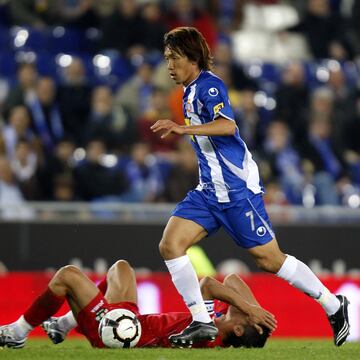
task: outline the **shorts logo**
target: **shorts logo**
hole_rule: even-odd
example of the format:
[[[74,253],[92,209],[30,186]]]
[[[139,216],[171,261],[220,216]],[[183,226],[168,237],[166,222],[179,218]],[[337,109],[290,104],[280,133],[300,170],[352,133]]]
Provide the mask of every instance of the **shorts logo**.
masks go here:
[[[223,107],[224,109],[224,103],[222,102],[218,104],[213,107],[214,114],[217,114]]]
[[[208,91],[209,95],[214,97],[218,95],[219,93],[218,89],[214,87],[210,88]]]
[[[104,305],[104,301],[102,300],[100,300],[99,303],[94,306],[91,310],[91,312],[95,313]]]
[[[265,227],[264,226],[260,226],[258,229],[257,227],[256,234],[261,237],[265,235],[267,231]]]
[[[105,315],[109,310],[105,308],[101,308],[100,310],[96,312],[95,317],[95,319],[96,321],[100,321]]]

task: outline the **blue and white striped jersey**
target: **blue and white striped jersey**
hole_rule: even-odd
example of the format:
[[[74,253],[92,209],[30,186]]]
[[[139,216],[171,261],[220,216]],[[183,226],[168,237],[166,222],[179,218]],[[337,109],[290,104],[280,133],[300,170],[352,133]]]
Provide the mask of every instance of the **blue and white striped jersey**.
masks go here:
[[[234,136],[201,136],[195,135],[191,136],[191,142],[198,158],[200,183],[196,189],[204,191],[210,200],[222,203],[227,203],[245,198],[251,194],[255,194],[263,192],[260,181],[258,168],[244,141],[241,138],[237,127]],[[209,71],[202,71],[197,78],[184,88],[183,107],[186,125],[199,125],[211,122],[220,116],[234,122],[234,117],[225,85],[222,80]]]

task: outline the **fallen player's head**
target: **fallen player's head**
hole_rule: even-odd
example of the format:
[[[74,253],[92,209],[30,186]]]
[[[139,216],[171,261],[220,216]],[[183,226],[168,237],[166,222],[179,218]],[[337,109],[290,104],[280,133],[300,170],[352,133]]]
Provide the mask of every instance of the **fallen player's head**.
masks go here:
[[[244,325],[242,334],[238,334],[236,330],[229,333],[227,335],[223,340],[223,344],[226,346],[240,347],[253,348],[260,348],[264,347],[268,337],[270,336],[270,330],[262,325],[261,327],[263,330],[262,334],[259,334],[255,327],[248,325]]]

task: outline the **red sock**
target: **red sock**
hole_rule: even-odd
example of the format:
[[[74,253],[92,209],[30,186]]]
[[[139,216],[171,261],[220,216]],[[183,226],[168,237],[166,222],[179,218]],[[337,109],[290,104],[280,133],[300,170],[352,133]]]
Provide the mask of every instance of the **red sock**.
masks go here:
[[[106,277],[98,283],[97,286],[100,291],[103,295],[105,295],[107,288],[107,279]]]
[[[34,327],[38,326],[45,320],[56,313],[60,308],[66,299],[66,297],[60,297],[55,295],[48,287],[32,304],[29,308],[24,314],[24,318],[30,325]]]

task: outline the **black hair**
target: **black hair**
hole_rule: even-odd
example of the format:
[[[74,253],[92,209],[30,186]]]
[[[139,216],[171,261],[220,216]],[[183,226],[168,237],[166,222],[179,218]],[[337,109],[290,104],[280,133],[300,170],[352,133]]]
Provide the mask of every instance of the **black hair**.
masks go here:
[[[224,345],[236,347],[257,348],[261,348],[265,346],[266,341],[270,334],[270,330],[262,325],[261,327],[264,332],[260,335],[254,326],[246,325],[244,328],[244,332],[241,336],[237,336],[233,331],[226,339],[223,340]]]

